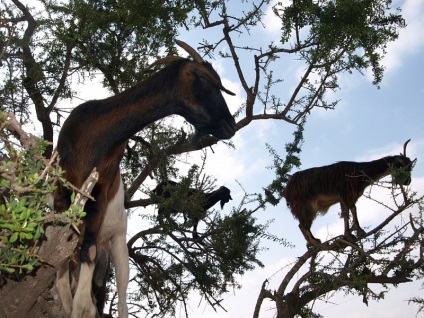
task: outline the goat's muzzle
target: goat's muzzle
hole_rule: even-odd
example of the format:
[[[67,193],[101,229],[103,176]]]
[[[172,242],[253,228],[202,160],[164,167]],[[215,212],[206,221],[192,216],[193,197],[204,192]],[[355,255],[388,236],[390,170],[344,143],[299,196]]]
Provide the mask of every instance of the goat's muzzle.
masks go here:
[[[196,146],[202,137],[209,134],[220,140],[232,138],[236,132],[236,124],[234,118],[231,117],[231,119],[221,119],[217,125],[210,126],[196,127],[196,131],[192,138],[191,143]]]

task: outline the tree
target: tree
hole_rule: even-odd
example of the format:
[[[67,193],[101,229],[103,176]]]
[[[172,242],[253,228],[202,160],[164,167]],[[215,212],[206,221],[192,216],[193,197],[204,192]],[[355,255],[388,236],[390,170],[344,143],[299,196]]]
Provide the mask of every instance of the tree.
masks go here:
[[[378,201],[390,214],[379,224],[367,230],[366,237],[350,242],[342,236],[336,237],[315,248],[310,249],[290,265],[277,290],[273,292],[267,289],[268,282],[264,281],[256,304],[254,317],[260,317],[260,308],[265,299],[269,299],[274,302],[278,318],[303,317],[320,317],[313,313],[311,304],[317,299],[326,299],[332,292],[341,291],[347,294],[362,296],[363,301],[367,306],[369,300],[382,300],[386,291],[374,292],[378,288],[369,284],[391,285],[396,286],[400,284],[422,279],[424,259],[423,250],[423,212],[421,203],[423,199],[413,192],[408,192],[401,186],[399,190],[391,184],[381,183],[372,187],[383,188],[392,195],[392,201],[390,205],[386,202]],[[366,197],[372,199],[370,190]],[[419,303],[420,299],[410,300]]]
[[[281,198],[280,192],[292,168],[300,165],[299,157],[307,116],[317,108],[334,109],[339,101],[328,100],[326,93],[340,89],[339,78],[341,74],[372,69],[376,86],[382,81],[383,69],[380,63],[387,43],[396,39],[399,31],[405,24],[399,12],[392,11],[389,0],[368,0],[359,2],[347,0],[331,1],[296,0],[284,6],[279,3],[272,6],[274,16],[282,21],[280,42],[254,45],[249,40],[255,29],[263,27],[264,13],[271,5],[269,0],[250,1],[234,7],[228,1],[142,1],[40,1],[41,9],[28,8],[18,0],[1,6],[2,17],[0,32],[2,71],[3,76],[1,110],[14,112],[24,123],[34,110],[43,128],[43,139],[53,141],[55,125],[59,126],[67,109],[57,107],[60,100],[75,96],[78,85],[95,76],[100,76],[105,87],[115,93],[148,76],[148,64],[161,54],[175,54],[173,40],[179,27],[200,28],[215,35],[201,43],[199,50],[209,56],[217,55],[233,67],[246,98],[236,113],[238,135],[247,126],[258,120],[275,120],[294,127],[294,139],[287,142],[285,159],[277,150],[268,147],[275,164],[275,180],[269,185],[263,185],[263,194],[254,195],[248,194],[230,214],[222,216],[212,209],[205,218],[201,245],[191,237],[189,228],[180,217],[172,218],[166,228],[160,225],[154,216],[148,213],[142,216],[149,221],[149,227],[134,235],[128,242],[131,260],[138,273],[132,278],[139,290],[131,295],[131,301],[138,312],[143,311],[148,316],[172,314],[178,301],[185,305],[190,292],[198,291],[212,307],[220,306],[220,296],[233,286],[238,286],[235,276],[262,264],[257,255],[261,238],[274,239],[287,246],[286,240],[267,232],[267,225],[256,224],[254,213],[270,204],[277,205]],[[122,165],[126,190],[126,208],[145,207],[152,204],[152,189],[144,185],[169,178],[179,179],[186,188],[193,186],[207,190],[214,187],[214,176],[204,176],[202,163],[189,162],[190,168],[183,171],[177,163],[188,153],[202,149],[202,162],[208,161],[208,149],[219,141],[211,137],[205,137],[195,146],[189,142],[190,128],[164,120],[151,125],[131,139]],[[283,79],[275,76],[274,70],[287,61],[287,56],[295,56],[303,66],[303,72],[293,91],[286,98],[280,93]],[[309,251],[302,259],[315,258],[311,272],[324,273],[317,251]],[[349,246],[357,254],[345,260],[347,265],[368,262],[355,247]],[[328,244],[322,250],[341,250],[337,244]],[[334,288],[352,288],[352,285],[333,282]],[[405,199],[406,206],[417,205],[421,200]],[[53,144],[45,149],[45,156],[51,157]],[[321,280],[327,276],[311,275],[305,278]],[[308,303],[304,300],[295,314],[299,314]],[[394,258],[390,268],[394,268],[398,259]],[[419,267],[415,261],[414,270]]]

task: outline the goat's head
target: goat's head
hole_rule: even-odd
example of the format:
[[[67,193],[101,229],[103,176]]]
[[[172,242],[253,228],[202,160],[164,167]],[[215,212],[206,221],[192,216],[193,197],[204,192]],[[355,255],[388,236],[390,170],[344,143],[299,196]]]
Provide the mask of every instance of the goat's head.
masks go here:
[[[223,186],[221,186],[218,190],[219,193],[221,198],[220,201],[220,205],[222,210],[224,206],[228,202],[233,199],[232,198],[230,192],[230,191],[227,187]]]
[[[393,157],[393,161],[391,164],[393,181],[398,184],[403,185],[409,185],[411,182],[411,175],[412,169],[417,159],[411,161],[409,157],[406,156],[406,149],[408,142],[409,144],[410,139],[405,142],[403,150],[403,154],[398,155]]]
[[[185,50],[192,56],[194,61],[176,57],[165,58],[154,63],[154,64],[164,64],[180,60],[185,60],[179,70],[179,79],[175,89],[179,92],[175,96],[178,107],[178,114],[182,116],[195,127],[196,132],[193,138],[193,143],[197,143],[204,135],[210,134],[219,139],[228,139],[235,135],[236,127],[236,123],[228,108],[221,91],[233,95],[235,94],[223,87],[219,76],[209,63],[204,61],[200,55],[192,48],[184,42],[176,40],[176,43]]]

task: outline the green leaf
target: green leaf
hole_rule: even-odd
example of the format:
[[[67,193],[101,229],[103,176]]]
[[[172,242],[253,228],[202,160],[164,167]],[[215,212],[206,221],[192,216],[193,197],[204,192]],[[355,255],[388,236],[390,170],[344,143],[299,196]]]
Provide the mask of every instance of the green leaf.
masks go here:
[[[39,223],[32,222],[28,224],[27,227],[29,229],[33,230],[38,224]]]
[[[14,243],[18,238],[19,233],[17,232],[15,232],[15,234],[14,232],[10,238],[9,242],[12,243]]]
[[[42,227],[38,227],[35,232],[34,236],[34,240],[38,240],[40,237],[40,228]]]

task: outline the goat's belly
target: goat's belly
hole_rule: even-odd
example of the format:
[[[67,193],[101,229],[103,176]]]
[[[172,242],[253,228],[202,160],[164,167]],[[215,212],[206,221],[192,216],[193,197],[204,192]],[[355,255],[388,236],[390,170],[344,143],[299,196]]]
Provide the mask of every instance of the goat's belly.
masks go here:
[[[311,204],[314,210],[322,214],[325,214],[331,206],[339,202],[340,202],[339,197],[334,195],[324,195],[323,194],[315,196],[313,200],[311,200]]]

